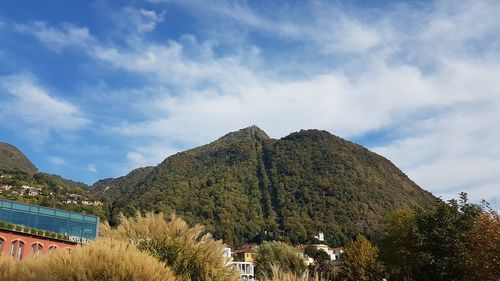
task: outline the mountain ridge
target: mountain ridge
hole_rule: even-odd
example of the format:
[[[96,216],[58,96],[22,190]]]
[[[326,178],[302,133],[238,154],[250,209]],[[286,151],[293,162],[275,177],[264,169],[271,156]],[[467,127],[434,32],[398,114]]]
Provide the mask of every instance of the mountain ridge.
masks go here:
[[[0,168],[7,169],[16,169],[22,171],[32,175],[36,173],[38,169],[18,148],[8,143],[0,142]]]
[[[303,130],[292,133],[280,139],[273,139],[255,125],[227,134],[209,144],[174,154],[133,180],[121,176],[119,191],[108,197],[101,186],[91,186],[92,192],[116,205],[114,209],[115,216],[121,211],[131,216],[138,210],[172,212],[182,215],[191,223],[202,223],[217,237],[235,244],[278,238],[297,243],[307,242],[317,231],[324,231],[332,244],[341,244],[357,233],[377,235],[385,215],[397,208],[423,209],[431,207],[436,199],[428,192],[423,190],[387,159],[361,146],[321,130]],[[109,221],[114,222],[112,213]],[[114,180],[107,180],[112,186]]]

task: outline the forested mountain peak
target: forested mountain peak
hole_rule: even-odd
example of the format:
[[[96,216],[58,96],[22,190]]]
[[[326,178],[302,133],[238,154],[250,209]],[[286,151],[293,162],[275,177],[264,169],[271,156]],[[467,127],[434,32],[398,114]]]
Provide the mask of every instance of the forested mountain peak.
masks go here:
[[[331,245],[339,245],[351,239],[357,232],[376,236],[386,215],[398,208],[425,209],[433,205],[436,199],[417,185],[387,159],[363,147],[321,130],[303,130],[289,135],[281,139],[272,139],[258,127],[252,126],[229,134],[209,144],[174,154],[152,169],[143,171],[138,178],[127,176],[113,180],[107,180],[108,191],[101,194],[102,186],[98,183],[91,188],[98,194],[105,197],[110,205],[110,222],[114,222],[122,211],[128,215],[134,215],[136,211],[158,211],[181,214],[190,224],[202,223],[216,237],[234,245],[271,239],[287,240],[294,243],[305,243],[310,241],[317,232],[323,231]]]
[[[304,141],[319,141],[327,139],[331,140],[335,139],[336,140],[346,141],[341,138],[334,135],[329,132],[324,130],[312,129],[309,129],[305,130],[301,130],[297,132],[294,132],[283,138],[283,140]]]
[[[234,132],[229,133],[222,137],[217,140],[216,142],[225,142],[239,140],[253,140],[262,141],[260,140],[270,139],[270,137],[261,129],[257,126],[256,125],[252,125],[252,126],[247,127]]]
[[[27,173],[33,175],[38,171],[37,167],[16,147],[7,143],[0,142],[0,168],[4,169],[13,170],[19,170]]]

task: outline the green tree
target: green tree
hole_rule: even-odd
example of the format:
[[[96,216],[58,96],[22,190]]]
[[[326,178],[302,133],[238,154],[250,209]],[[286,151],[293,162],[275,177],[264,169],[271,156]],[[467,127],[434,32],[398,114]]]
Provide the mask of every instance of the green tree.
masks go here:
[[[254,251],[255,269],[256,277],[260,279],[272,277],[272,266],[280,268],[280,270],[286,271],[298,275],[304,274],[306,266],[296,249],[289,245],[282,242],[274,241],[272,242],[265,242],[258,246]]]
[[[421,263],[418,274],[415,276],[415,280],[451,280],[455,281],[460,280],[470,280],[471,276],[467,271],[465,264],[470,251],[468,236],[470,232],[474,227],[474,223],[482,211],[478,205],[468,203],[466,193],[461,193],[459,201],[455,200],[451,200],[447,203],[443,203],[437,208],[434,211],[418,215],[416,220],[420,239],[418,247],[419,260]]]
[[[347,244],[345,248],[345,253],[343,257],[343,261],[344,273],[348,280],[353,281],[365,281],[382,280],[384,269],[382,263],[377,259],[378,255],[378,248],[374,245],[362,235],[358,235],[355,240]]]
[[[318,277],[320,280],[323,276],[327,276],[328,274],[333,268],[332,262],[329,255],[325,251],[321,249],[317,249],[313,246],[307,246],[304,250],[304,254],[308,256],[314,260],[313,264],[309,266],[309,272],[312,278]]]
[[[495,238],[499,236],[495,229],[494,216],[488,216],[480,206],[468,203],[466,193],[460,193],[460,200],[451,200],[446,203],[442,202],[433,210],[415,214],[410,211],[398,210],[391,216],[385,229],[382,258],[388,267],[392,279],[421,281],[432,280],[456,281],[473,279],[478,281],[479,271],[487,274],[495,265],[488,263],[499,255]],[[496,280],[487,278],[482,280]]]
[[[398,209],[389,217],[382,242],[381,253],[381,257],[388,267],[388,270],[392,277],[398,280],[408,281],[413,280],[415,272],[417,271],[419,256],[418,252],[419,238],[415,215],[411,210],[403,209]]]

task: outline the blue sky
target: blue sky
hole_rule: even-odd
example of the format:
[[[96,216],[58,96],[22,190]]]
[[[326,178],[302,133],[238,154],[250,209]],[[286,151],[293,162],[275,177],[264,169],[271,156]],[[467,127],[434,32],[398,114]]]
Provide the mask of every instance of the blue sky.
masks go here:
[[[123,175],[135,167],[157,164],[173,153],[207,143],[231,131],[256,124],[273,137],[280,138],[293,131],[309,128],[323,129],[366,146],[390,159],[422,187],[447,200],[464,190],[475,200],[500,198],[500,17],[500,1],[253,1],[139,0],[132,1],[1,1],[0,7],[0,140],[15,145],[28,155],[41,170],[88,183],[104,178]]]

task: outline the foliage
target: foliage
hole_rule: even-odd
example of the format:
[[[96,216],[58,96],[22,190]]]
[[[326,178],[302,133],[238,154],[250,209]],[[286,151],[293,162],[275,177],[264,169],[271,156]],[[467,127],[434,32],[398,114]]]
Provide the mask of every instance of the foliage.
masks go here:
[[[7,190],[0,192],[0,198],[3,198],[24,203],[56,208],[81,213],[92,214],[100,217],[101,220],[106,220],[106,215],[102,207],[98,206],[78,204],[67,204],[66,201],[72,196],[78,196],[80,201],[95,201],[94,196],[88,192],[88,188],[85,184],[68,180],[56,175],[47,174],[38,172],[34,174],[29,174],[23,171],[4,169],[0,169],[0,175],[5,175],[5,178],[0,178],[0,184],[3,184],[12,186],[11,190]],[[21,186],[29,186],[37,189],[38,194],[33,196],[29,195]]]
[[[264,277],[260,280],[265,281],[307,281],[309,280],[308,275],[304,273],[299,275],[279,268],[278,266],[272,266],[272,275],[269,279],[269,277]]]
[[[384,269],[382,263],[377,259],[378,255],[378,248],[369,241],[363,235],[358,235],[354,241],[352,241],[346,245],[343,260],[344,273],[347,279],[351,281],[364,281],[381,280],[383,276],[383,271]]]
[[[37,169],[27,157],[20,151],[15,147],[11,145],[6,143],[0,142],[0,169],[14,170],[20,172],[24,172],[24,173],[32,175],[37,172]]]
[[[87,246],[77,247],[71,251],[61,250],[55,251],[49,254],[21,262],[15,262],[11,257],[0,257],[0,280],[5,281],[85,281],[96,280],[119,281],[141,281],[145,280],[170,281],[177,280],[169,268],[151,256],[146,253],[140,252],[135,246],[124,242],[111,239],[102,239],[91,243]]]
[[[467,263],[466,267],[471,277],[472,276],[477,280],[500,280],[500,217],[497,211],[491,210],[486,210],[475,220],[475,226],[468,234],[468,240]]]
[[[418,269],[417,264],[420,257],[417,250],[419,238],[415,215],[412,211],[404,209],[398,209],[389,217],[385,229],[384,237],[382,241],[381,256],[386,263],[392,265],[388,269],[391,275],[397,280],[409,281]]]
[[[451,200],[447,203],[440,204],[435,210],[414,214],[410,211],[399,211],[392,216],[387,226],[383,246],[384,252],[382,256],[389,269],[392,279],[403,280],[442,280],[446,281],[473,280],[498,280],[500,269],[500,223],[498,219],[498,214],[494,211],[488,211],[475,204],[468,203],[466,193],[461,193],[459,201]]]
[[[304,250],[304,254],[313,259],[314,263],[309,266],[309,272],[311,277],[318,277],[319,280],[330,275],[334,276],[338,272],[332,272],[337,270],[336,263],[330,259],[328,253],[321,249],[317,249],[316,247],[309,245]]]
[[[301,131],[278,140],[269,138],[262,130],[254,126],[227,135],[207,145],[172,155],[156,167],[135,170],[125,177],[96,183],[92,188],[96,195],[105,197],[109,203],[107,214],[111,224],[117,224],[117,214],[133,215],[136,210],[170,213],[175,212],[181,215],[191,224],[200,223],[206,226],[208,231],[236,247],[246,243],[277,240],[300,244],[312,242],[312,237],[320,231],[324,231],[330,245],[334,246],[343,245],[357,233],[366,233],[370,238],[380,234],[384,215],[397,208],[424,209],[434,205],[434,198],[411,181],[396,167],[386,159],[360,146],[344,140],[324,131],[313,130]]]
[[[265,242],[258,246],[254,251],[255,274],[257,278],[270,278],[273,274],[273,267],[279,267],[283,271],[289,272],[293,274],[300,275],[304,273],[306,269],[306,267],[302,259],[296,249],[282,242],[276,241],[271,242]]]
[[[199,225],[190,228],[185,221],[175,215],[167,222],[163,214],[159,214],[147,213],[144,217],[139,214],[132,218],[122,217],[120,225],[116,229],[112,229],[106,225],[101,226],[101,233],[105,236],[128,241],[137,246],[138,249],[145,251],[162,261],[174,271],[177,276],[185,280],[202,281],[237,280],[237,273],[231,268],[224,266],[223,249],[223,245],[221,241],[217,241],[212,238],[210,234],[204,234],[204,228]]]

